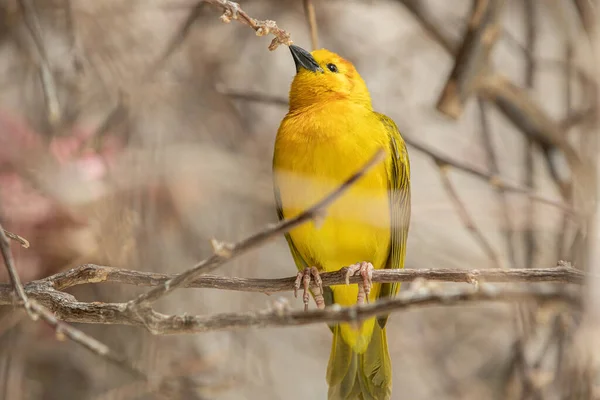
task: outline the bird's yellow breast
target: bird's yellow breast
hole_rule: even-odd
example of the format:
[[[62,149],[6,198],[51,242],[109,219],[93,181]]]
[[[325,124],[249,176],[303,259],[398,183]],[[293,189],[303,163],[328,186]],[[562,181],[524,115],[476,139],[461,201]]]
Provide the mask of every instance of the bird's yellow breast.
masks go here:
[[[336,188],[346,179],[355,172],[381,147],[389,152],[389,138],[384,127],[372,112],[365,107],[340,101],[313,107],[285,116],[277,135],[274,154],[274,171],[285,219],[290,218],[314,204]],[[388,255],[390,239],[390,218],[387,165],[382,163],[367,173],[343,195],[333,203],[319,220],[305,224],[291,231],[290,235],[296,248],[307,262],[326,271],[334,271],[351,264],[362,261],[371,262],[376,269],[383,268]],[[379,290],[374,290],[370,296],[374,299]],[[349,297],[351,303],[357,300]]]

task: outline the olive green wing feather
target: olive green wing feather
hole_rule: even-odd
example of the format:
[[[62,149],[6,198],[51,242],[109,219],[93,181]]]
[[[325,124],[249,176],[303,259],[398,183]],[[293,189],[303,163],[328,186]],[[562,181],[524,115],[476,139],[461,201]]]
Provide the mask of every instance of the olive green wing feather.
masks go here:
[[[391,160],[388,164],[388,171],[391,220],[391,237],[389,253],[385,269],[403,268],[406,251],[406,246],[410,221],[411,198],[410,193],[410,164],[406,145],[396,125],[392,119],[380,113],[376,113],[382,123],[385,127],[389,136]],[[398,293],[401,283],[383,283],[378,298],[393,297]],[[388,315],[378,317],[378,324],[383,328],[387,321]]]

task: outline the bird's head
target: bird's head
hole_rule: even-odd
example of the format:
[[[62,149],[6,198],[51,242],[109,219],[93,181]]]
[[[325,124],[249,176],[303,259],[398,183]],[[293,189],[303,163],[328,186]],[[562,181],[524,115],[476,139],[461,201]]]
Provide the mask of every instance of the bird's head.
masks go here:
[[[337,54],[325,49],[316,50],[311,53],[295,45],[291,45],[290,50],[295,63],[297,72],[292,83],[290,93],[290,110],[293,110],[337,100],[347,100],[371,108],[371,99],[365,83],[351,62],[346,60]]]

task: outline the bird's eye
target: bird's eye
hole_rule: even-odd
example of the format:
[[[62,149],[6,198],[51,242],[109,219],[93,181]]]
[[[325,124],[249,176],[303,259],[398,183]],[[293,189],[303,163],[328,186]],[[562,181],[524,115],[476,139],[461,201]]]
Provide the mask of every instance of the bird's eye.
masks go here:
[[[337,73],[338,71],[338,69],[336,65],[331,63],[329,63],[328,65],[327,63],[327,68],[332,72]]]

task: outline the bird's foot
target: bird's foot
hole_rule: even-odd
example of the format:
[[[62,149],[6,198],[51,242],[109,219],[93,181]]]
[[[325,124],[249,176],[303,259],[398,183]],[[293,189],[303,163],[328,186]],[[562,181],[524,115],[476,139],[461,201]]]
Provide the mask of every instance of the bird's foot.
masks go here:
[[[358,284],[359,290],[357,301],[358,304],[364,304],[366,299],[367,304],[369,301],[369,295],[371,290],[372,282],[372,273],[374,269],[373,265],[368,262],[361,262],[348,266],[346,277],[346,284],[349,284],[349,278],[359,272],[363,279],[363,281]]]
[[[318,269],[314,266],[310,268],[306,268],[302,271],[298,272],[294,285],[294,296],[297,297],[297,293],[301,285],[303,286],[303,294],[304,310],[307,311],[309,302],[309,291],[311,280],[313,280],[316,287],[314,293],[314,297],[316,304],[319,309],[325,309],[325,304],[323,294],[323,290],[322,281]]]

